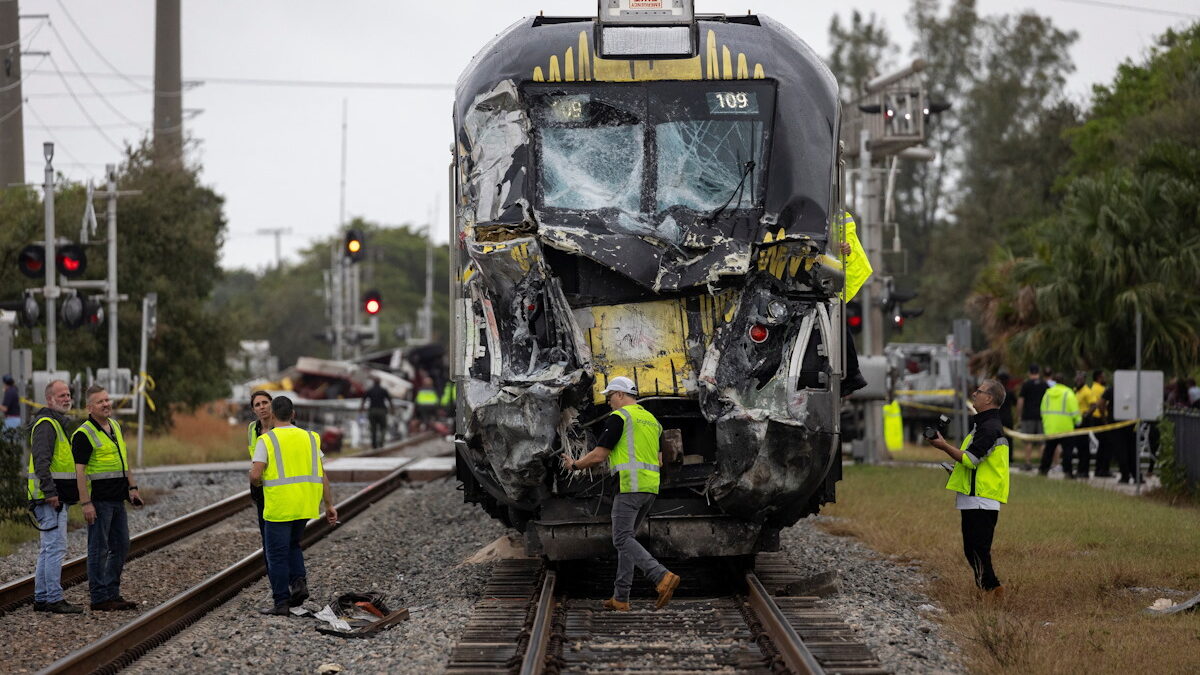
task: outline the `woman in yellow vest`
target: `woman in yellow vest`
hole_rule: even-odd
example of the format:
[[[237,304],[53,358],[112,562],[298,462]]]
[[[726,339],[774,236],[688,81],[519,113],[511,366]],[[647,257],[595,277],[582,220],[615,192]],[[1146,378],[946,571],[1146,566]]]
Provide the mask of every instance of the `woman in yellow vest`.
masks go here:
[[[274,605],[259,612],[270,615],[289,615],[289,607],[300,606],[309,596],[300,540],[308,520],[318,518],[322,500],[325,505],[327,519],[332,525],[338,521],[330,486],[323,470],[319,436],[314,432],[296,427],[293,423],[295,413],[292,401],[287,396],[277,396],[270,403],[277,425],[257,440],[249,476],[252,483],[264,485],[265,552]]]
[[[618,474],[620,493],[614,496],[611,514],[613,542],[618,554],[618,565],[613,598],[603,601],[602,608],[627,612],[630,608],[629,596],[635,567],[655,583],[658,594],[656,609],[666,606],[680,582],[680,577],[669,571],[650,554],[633,536],[648,515],[659,489],[660,462],[659,450],[662,425],[636,401],[637,389],[630,378],[620,376],[612,379],[603,392],[612,411],[606,426],[593,450],[577,460],[563,454],[563,465],[566,470],[585,469],[609,461],[611,471]]]
[[[270,393],[264,390],[256,390],[251,394],[250,401],[251,408],[256,418],[248,424],[247,430],[248,456],[252,459],[259,437],[272,430],[275,425],[275,419],[271,407],[272,397]],[[250,488],[251,497],[256,507],[259,528],[265,552],[265,521],[263,517],[264,505],[263,486],[251,483]]]

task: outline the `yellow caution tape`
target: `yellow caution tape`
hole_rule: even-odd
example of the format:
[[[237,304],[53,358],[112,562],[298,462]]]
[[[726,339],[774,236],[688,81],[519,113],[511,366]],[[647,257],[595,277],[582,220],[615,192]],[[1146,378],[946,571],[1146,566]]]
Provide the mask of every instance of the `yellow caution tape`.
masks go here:
[[[959,394],[956,389],[938,389],[936,390],[897,390],[893,393],[897,395],[917,395],[940,396],[955,396]]]
[[[954,414],[959,412],[955,409],[941,406],[937,406],[907,401],[897,401],[900,406],[950,414]]]
[[[1030,434],[1013,430],[1008,428],[1004,428],[1004,433],[1014,439],[1029,441],[1041,441],[1072,437],[1113,430],[1136,424],[1139,420],[1129,420],[1091,427],[1080,427],[1068,432],[1062,432],[1054,434]]]
[[[147,372],[140,372],[139,385],[135,392],[142,394],[147,404],[152,412],[156,411],[156,406],[153,400],[150,396],[148,392],[156,388],[155,380]]]

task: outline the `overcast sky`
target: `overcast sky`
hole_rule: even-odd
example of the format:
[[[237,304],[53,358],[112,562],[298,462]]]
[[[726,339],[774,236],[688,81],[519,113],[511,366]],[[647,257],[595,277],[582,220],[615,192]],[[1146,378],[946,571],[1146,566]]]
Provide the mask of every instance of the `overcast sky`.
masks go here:
[[[261,268],[274,262],[274,239],[255,233],[262,228],[291,228],[283,254],[338,231],[342,101],[349,107],[346,214],[386,224],[424,223],[436,207],[435,241],[446,241],[447,164],[450,160],[452,84],[477,50],[496,33],[524,15],[595,15],[595,0],[439,0],[435,2],[399,2],[395,0],[182,0],[182,77],[203,83],[186,91],[183,106],[198,111],[184,123],[194,142],[189,156],[203,165],[202,180],[225,197],[230,236],[221,257],[225,267]],[[119,161],[118,147],[141,137],[151,125],[155,3],[151,0],[20,0],[21,15],[49,14],[49,21],[29,17],[20,22],[26,50],[51,52],[51,58],[25,57],[26,180],[41,181],[43,141],[56,141],[56,168],[72,179],[102,178],[104,164]],[[1083,103],[1093,83],[1110,81],[1119,62],[1141,57],[1159,33],[1200,18],[1200,0],[978,0],[982,14],[1008,13],[1032,8],[1080,35],[1072,53],[1077,67],[1067,93]],[[881,15],[897,43],[911,45],[905,0],[762,0],[752,1],[697,0],[697,12],[761,13],[785,22],[822,54],[828,54],[827,29],[834,12],[847,16],[852,8]],[[237,78],[317,82],[434,84],[442,88],[419,89],[247,84],[230,81]],[[88,80],[68,74],[79,70],[92,75]],[[1108,5],[1137,6],[1141,11]]]

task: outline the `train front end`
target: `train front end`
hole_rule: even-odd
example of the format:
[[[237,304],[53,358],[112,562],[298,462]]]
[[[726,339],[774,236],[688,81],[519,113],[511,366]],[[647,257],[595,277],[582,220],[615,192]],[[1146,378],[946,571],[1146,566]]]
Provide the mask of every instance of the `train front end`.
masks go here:
[[[641,404],[663,423],[665,445],[681,450],[663,463],[660,492],[641,540],[656,556],[679,557],[742,555],[777,547],[779,530],[833,500],[840,469],[838,422],[841,342],[838,271],[824,253],[836,191],[838,113],[836,84],[818,57],[789,30],[766,17],[684,17],[673,36],[611,32],[611,28],[652,28],[651,22],[536,17],[519,21],[482,50],[459,81],[455,106],[451,285],[454,307],[452,366],[458,386],[457,472],[467,499],[525,533],[528,551],[555,559],[586,558],[610,552],[609,508],[617,481],[603,472],[564,474],[559,454],[579,456],[592,448],[609,410],[601,393],[609,379],[623,375],[637,382]]]

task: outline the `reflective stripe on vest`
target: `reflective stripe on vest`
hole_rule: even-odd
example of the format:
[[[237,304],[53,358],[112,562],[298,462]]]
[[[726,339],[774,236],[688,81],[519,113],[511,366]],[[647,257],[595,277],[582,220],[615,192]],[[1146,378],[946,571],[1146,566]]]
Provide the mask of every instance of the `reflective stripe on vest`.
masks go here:
[[[264,519],[273,522],[285,522],[318,517],[323,488],[323,469],[320,458],[318,439],[316,433],[294,427],[285,427],[268,431],[264,437],[270,453],[270,460],[263,474],[264,492]],[[309,454],[309,466],[294,475],[289,475],[289,466],[296,471],[298,465],[302,465],[305,454]],[[307,448],[299,435],[307,435]]]
[[[418,391],[415,402],[418,405],[423,405],[436,406],[439,402],[439,398],[437,392],[431,389],[422,389]]]
[[[30,431],[30,444],[32,448],[34,436],[37,426],[44,422],[49,422],[55,431],[56,435],[53,453],[49,469],[51,478],[57,480],[72,480],[76,479],[74,458],[71,452],[71,446],[61,425],[54,419],[50,417],[41,417],[35,421]],[[43,499],[45,495],[41,490],[36,473],[33,454],[30,452],[26,476],[28,494],[31,499]]]
[[[114,420],[109,421],[113,431],[111,437],[96,427],[89,417],[76,431],[76,435],[83,433],[88,439],[92,447],[92,453],[89,458],[85,471],[89,480],[97,480],[126,477],[127,473],[127,453],[119,423]]]
[[[618,409],[613,413],[621,416],[624,421],[622,436],[625,444],[618,442],[614,451],[622,451],[615,458],[616,462],[610,465],[610,473],[618,473],[621,492],[647,492],[657,494],[659,486],[658,474],[660,469],[657,463],[658,447],[658,438],[661,433],[661,426],[650,413],[636,404]],[[643,437],[640,444],[636,438],[640,433],[635,419],[644,416],[649,419],[644,422],[652,422],[656,429],[654,433],[640,432]],[[648,475],[641,475],[644,470]],[[656,460],[651,463],[648,459]]]

